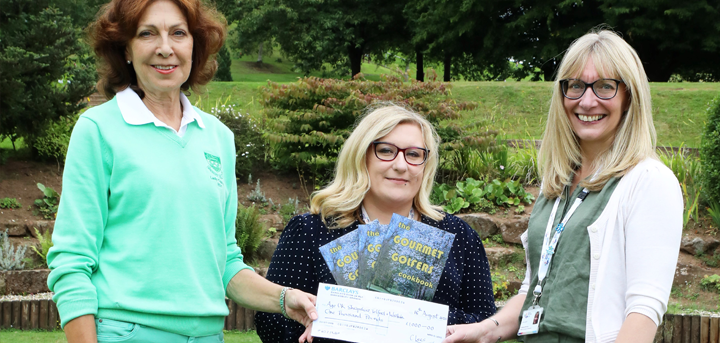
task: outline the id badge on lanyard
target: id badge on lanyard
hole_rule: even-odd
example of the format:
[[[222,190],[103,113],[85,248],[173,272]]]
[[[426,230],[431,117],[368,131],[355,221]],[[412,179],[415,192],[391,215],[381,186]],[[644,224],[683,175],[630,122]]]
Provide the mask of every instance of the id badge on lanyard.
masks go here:
[[[553,256],[556,252],[559,239],[565,228],[565,226],[577,208],[584,200],[590,191],[585,187],[575,200],[575,201],[562,220],[554,229],[555,233],[550,240],[550,236],[553,230],[553,222],[555,218],[560,201],[560,196],[557,197],[552,209],[545,232],[538,270],[538,281],[536,286],[533,291],[533,301],[532,306],[523,312],[519,330],[517,334],[519,336],[534,334],[538,333],[540,323],[544,309],[538,305],[539,300],[542,294],[542,286],[551,264]]]

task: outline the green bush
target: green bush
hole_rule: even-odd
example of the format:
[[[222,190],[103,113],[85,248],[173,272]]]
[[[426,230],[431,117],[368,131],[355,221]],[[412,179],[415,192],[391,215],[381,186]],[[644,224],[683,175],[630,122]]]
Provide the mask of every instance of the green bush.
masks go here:
[[[665,150],[659,153],[660,160],[674,173],[680,184],[684,200],[683,228],[686,226],[691,217],[696,221],[699,219],[698,215],[700,204],[706,202],[701,197],[702,186],[701,181],[703,177],[701,160],[695,155],[688,153],[682,153],[683,146],[680,146],[677,152]]]
[[[238,178],[243,178],[251,174],[252,170],[264,162],[265,152],[265,146],[261,131],[261,124],[251,118],[249,114],[235,109],[233,105],[221,104],[218,102],[209,112],[216,117],[234,133],[236,152],[236,166],[235,171]],[[227,104],[229,96],[225,101]]]
[[[264,233],[264,225],[259,221],[260,213],[254,204],[248,207],[238,204],[238,210],[236,222],[236,237],[238,245],[245,256],[252,257],[261,243]]]
[[[223,45],[217,55],[218,68],[214,76],[214,80],[219,81],[232,81],[231,70],[231,65],[232,61],[229,50],[226,45]]]
[[[533,195],[525,191],[521,183],[517,180],[514,181],[510,180],[503,182],[497,179],[495,179],[490,182],[469,178],[464,181],[458,181],[454,188],[446,184],[437,184],[434,188],[431,197],[431,201],[438,205],[442,205],[445,211],[452,214],[457,213],[472,206],[474,210],[488,208],[488,203],[499,206],[518,206],[522,203],[531,204],[534,199]]]
[[[703,193],[707,201],[711,203],[720,203],[720,95],[710,102],[707,111],[708,115],[707,122],[702,138],[700,150],[700,158],[702,162],[702,174],[703,172],[702,183]]]
[[[61,117],[51,123],[47,129],[34,141],[33,145],[38,152],[39,156],[42,157],[55,159],[58,164],[64,163],[73,127],[76,123],[80,115],[78,114],[67,117]]]
[[[434,125],[443,141],[440,154],[455,149],[484,147],[494,143],[491,133],[466,132],[466,127],[455,125],[439,125],[440,121],[459,117],[458,111],[475,108],[476,103],[458,102],[450,98],[450,85],[436,81],[404,83],[399,77],[383,75],[381,81],[367,81],[360,74],[352,80],[322,79],[314,77],[303,78],[292,84],[279,84],[271,82],[261,90],[263,110],[269,122],[263,133],[271,149],[271,155],[277,168],[288,170],[298,170],[308,172],[313,177],[330,178],[339,151],[358,118],[364,114],[369,105],[378,102],[393,102],[422,114]]]
[[[17,209],[22,208],[22,206],[16,198],[9,198],[8,197],[0,199],[0,209]]]
[[[701,280],[700,284],[702,288],[708,291],[720,292],[720,276],[716,274],[714,274],[709,276],[705,275]]]
[[[282,216],[284,224],[286,224],[296,215],[301,213],[302,209],[298,198],[292,199],[294,198],[289,198],[287,203],[282,205],[279,210],[279,214]]]

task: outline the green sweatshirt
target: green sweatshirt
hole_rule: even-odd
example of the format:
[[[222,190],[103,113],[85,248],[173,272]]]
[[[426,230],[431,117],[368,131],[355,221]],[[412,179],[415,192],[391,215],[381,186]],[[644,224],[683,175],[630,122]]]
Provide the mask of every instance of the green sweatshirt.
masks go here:
[[[225,302],[226,286],[235,273],[247,268],[235,238],[235,223],[237,207],[237,192],[235,176],[235,152],[233,134],[217,118],[197,110],[206,128],[200,128],[196,122],[190,123],[182,139],[168,129],[151,124],[131,125],[124,122],[116,98],[89,110],[79,118],[71,137],[63,177],[63,189],[53,236],[54,246],[47,256],[51,270],[47,285],[53,291],[63,326],[76,317],[93,313],[96,317],[136,323],[188,336],[203,336],[221,332],[228,309]]]

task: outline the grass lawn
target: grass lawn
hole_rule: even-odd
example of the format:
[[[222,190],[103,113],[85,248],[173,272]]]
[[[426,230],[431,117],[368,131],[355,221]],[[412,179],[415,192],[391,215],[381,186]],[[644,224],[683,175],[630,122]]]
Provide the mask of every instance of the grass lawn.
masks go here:
[[[63,343],[67,342],[64,333],[61,331],[53,331],[49,332],[45,331],[21,331],[12,329],[10,330],[0,330],[0,342],[25,343]],[[261,342],[255,331],[247,331],[243,332],[237,331],[225,331],[224,337],[226,343],[259,343]]]
[[[552,85],[552,82],[531,82],[527,81],[515,82],[461,82],[452,82],[452,98],[464,101],[476,101],[479,105],[477,109],[465,112],[461,121],[473,120],[480,116],[486,119],[491,128],[499,131],[500,135],[506,138],[541,139],[544,130]],[[699,147],[701,134],[705,123],[707,103],[714,97],[720,95],[720,83],[651,83],[654,121],[658,136],[658,146],[676,146]],[[202,95],[201,108],[208,110],[217,103],[221,104],[226,102],[254,115],[258,115],[261,108],[258,88],[267,84],[266,79],[278,77],[277,82],[294,82],[301,74],[261,74],[255,74],[256,81],[228,82],[212,82],[207,87],[207,92]],[[233,70],[242,75],[238,61],[233,61]],[[364,68],[375,69],[376,66],[365,63]],[[200,97],[193,95],[191,101],[196,102]],[[386,68],[377,67],[381,71],[390,71]],[[279,71],[284,64],[277,63]],[[261,76],[265,81],[257,81]]]

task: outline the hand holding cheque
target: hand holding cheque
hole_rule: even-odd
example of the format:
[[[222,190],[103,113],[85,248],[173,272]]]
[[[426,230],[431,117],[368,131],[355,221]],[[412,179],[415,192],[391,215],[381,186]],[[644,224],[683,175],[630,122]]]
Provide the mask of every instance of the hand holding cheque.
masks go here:
[[[448,306],[404,297],[354,288],[321,283],[319,288],[317,301],[318,319],[313,323],[312,336],[347,340],[355,342],[441,342],[445,336],[448,311]]]

